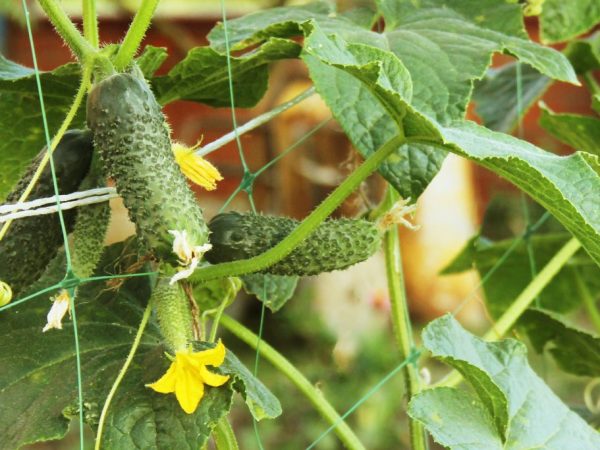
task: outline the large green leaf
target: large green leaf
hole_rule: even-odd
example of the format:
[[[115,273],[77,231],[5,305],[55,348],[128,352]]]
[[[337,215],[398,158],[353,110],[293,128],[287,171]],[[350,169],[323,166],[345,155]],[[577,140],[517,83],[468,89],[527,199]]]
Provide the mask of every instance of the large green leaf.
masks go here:
[[[191,50],[185,58],[173,67],[169,73],[165,76],[155,78],[152,83],[159,102],[165,104],[175,100],[191,100],[214,106],[230,106],[229,79],[226,55],[208,47],[198,47]],[[300,51],[300,45],[286,39],[271,38],[257,49],[239,57],[231,57],[232,80],[236,107],[253,107],[263,96],[268,86],[268,64],[277,60],[297,57]]]
[[[600,337],[566,323],[562,317],[554,312],[537,309],[529,309],[520,319],[519,323],[526,331],[532,344],[538,352],[543,352],[545,347],[551,344],[549,351],[563,370],[570,373],[583,376],[597,377],[600,372]]]
[[[47,294],[12,310],[4,311],[0,317],[0,328],[4,337],[0,346],[0,447],[10,449],[32,442],[61,438],[66,432],[70,421],[77,412],[77,388],[75,368],[75,355],[71,323],[65,319],[64,329],[41,333],[50,304]],[[103,449],[137,448],[158,449],[197,449],[208,437],[219,418],[229,411],[233,392],[229,384],[221,388],[208,388],[199,409],[189,416],[179,406],[174,395],[159,394],[144,386],[160,377],[169,365],[156,324],[151,320],[132,365],[115,397],[107,418]],[[108,289],[104,282],[91,283],[79,288],[76,303],[82,367],[85,416],[90,425],[96,424],[105,398],[130,348],[150,292],[148,278],[129,279],[117,292]],[[99,266],[103,268],[127,267],[134,261],[127,256],[131,252],[119,244],[109,248]]]
[[[34,156],[38,154],[45,144],[41,109],[33,70],[19,65],[6,59],[0,55],[0,116],[11,121],[0,126],[0,159],[2,163],[2,170],[0,174],[0,201],[4,199]],[[69,64],[58,68],[51,72],[41,73],[41,83],[44,94],[45,111],[51,135],[57,131],[73,100],[79,81],[79,68],[74,64]],[[83,115],[78,115],[73,124],[73,128],[81,127],[83,123]]]
[[[586,38],[576,40],[569,43],[565,50],[565,53],[571,62],[577,73],[583,74],[589,71],[595,70],[600,68],[600,32],[596,32],[596,33]]]
[[[512,239],[494,242],[481,237],[474,237],[443,273],[456,273],[476,267],[482,278],[491,271],[511,247],[512,251],[494,271],[493,275],[487,279],[483,286],[487,306],[491,315],[496,318],[501,316],[523,290],[531,281],[533,276],[531,272],[527,241],[521,240],[517,243]],[[600,269],[585,252],[580,251],[552,280],[539,295],[539,303],[541,307],[564,313],[573,309],[581,304],[581,297],[577,295],[579,282],[583,280],[594,295],[600,294]],[[529,238],[535,264],[539,271],[571,237],[566,233],[542,235],[536,234]]]
[[[473,387],[474,395],[452,388],[433,388],[416,395],[409,404],[409,415],[424,424],[437,442],[451,449],[488,450],[514,450],[527,448],[592,450],[600,447],[600,435],[561,401],[535,373],[528,364],[525,345],[511,338],[498,342],[488,343],[465,331],[452,316],[447,315],[429,324],[423,332],[423,345],[438,359],[461,371],[462,375]]]
[[[267,274],[256,273],[244,275],[242,278],[244,288],[248,294],[254,295],[269,308],[272,312],[276,312],[284,306],[287,301],[291,299],[295,291],[299,278],[298,276],[282,276]]]
[[[378,61],[387,66],[385,76],[397,79],[390,90],[398,89],[415,110],[445,124],[463,117],[471,93],[473,81],[482,77],[494,52],[503,51],[513,54],[550,77],[576,82],[575,74],[564,56],[553,50],[539,46],[527,40],[523,27],[520,6],[492,0],[478,1],[469,0],[455,1],[430,0],[417,2],[394,1],[378,3],[386,22],[386,30],[382,33],[358,27],[348,17],[335,13],[327,3],[312,3],[297,7],[286,7],[255,13],[228,23],[228,37],[233,48],[239,50],[257,45],[274,36],[284,38],[305,35],[303,58],[309,67],[315,85],[358,150],[366,156],[398,132],[397,117],[389,117],[396,112],[380,103],[383,98],[370,91],[358,72],[347,69],[349,60],[332,58],[324,65],[323,51],[317,47],[324,44],[324,36],[335,33],[334,46],[346,41],[357,66],[366,66],[369,52],[372,65],[369,69],[374,76]],[[438,171],[445,154],[436,147],[424,143],[405,146],[381,166],[380,173],[405,197],[417,198]],[[218,26],[209,33],[210,45],[220,51],[226,46],[223,26]],[[337,63],[345,66],[343,71],[335,71]],[[394,54],[401,62],[393,61]],[[407,96],[409,86],[413,93]],[[313,41],[312,49],[306,48]]]
[[[600,3],[596,0],[545,0],[540,20],[541,24],[541,37],[544,42],[551,43],[565,41],[570,39],[589,30],[600,21]]]
[[[490,69],[483,80],[476,84],[473,97],[476,105],[475,111],[480,117],[486,127],[499,132],[510,133],[518,126],[519,114],[524,115],[545,92],[552,83],[552,79],[538,72],[530,66],[521,64],[521,101],[519,102],[517,82],[518,63],[510,63],[498,69]]]
[[[585,151],[600,156],[600,119],[593,117],[574,114],[557,114],[553,112],[545,105],[541,105],[541,115],[539,123],[546,131],[561,141],[569,145],[575,149]]]

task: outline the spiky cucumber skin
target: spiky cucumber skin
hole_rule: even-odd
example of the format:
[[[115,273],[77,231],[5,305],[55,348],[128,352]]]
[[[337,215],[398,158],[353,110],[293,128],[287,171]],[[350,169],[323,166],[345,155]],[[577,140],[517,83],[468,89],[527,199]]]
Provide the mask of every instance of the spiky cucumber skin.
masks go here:
[[[376,225],[365,220],[355,219],[337,219],[324,222],[284,259],[265,269],[261,272],[279,275],[314,275],[324,272],[344,269],[366,259],[375,253],[381,246],[381,234]],[[212,248],[205,256],[210,263],[217,263],[250,258],[258,255],[277,245],[298,226],[299,222],[291,218],[229,212],[215,216],[209,225]]]
[[[168,277],[160,277],[152,293],[150,301],[154,308],[161,332],[170,350],[174,352],[185,350],[187,346],[193,339],[193,320],[189,301],[183,290],[182,286],[178,283],[170,284]]]
[[[11,286],[15,298],[25,288],[38,279],[63,243],[63,239],[58,214],[47,214],[14,221],[5,237],[0,242],[0,278]],[[75,192],[88,172],[93,152],[92,133],[88,130],[69,130],[65,134],[54,151],[53,158],[59,193],[64,194]],[[31,200],[48,197],[55,194],[50,167],[48,163],[28,199]],[[45,147],[31,164],[22,178],[7,198],[7,203],[17,202],[47,151]],[[75,210],[66,210],[63,214],[67,231],[72,231],[75,217]]]
[[[73,240],[72,269],[75,275],[80,278],[86,278],[92,276],[104,250],[104,242],[110,219],[110,206],[108,202],[104,202],[90,205],[82,206],[77,209],[77,215],[72,235]],[[98,161],[96,157],[92,162],[92,166],[88,175],[81,184],[80,189],[84,190],[102,187],[106,185],[104,177],[101,172]]]
[[[202,245],[208,241],[208,229],[199,206],[173,156],[169,131],[160,107],[148,85],[141,75],[136,72],[113,75],[96,84],[88,96],[87,107],[88,126],[93,130],[95,146],[98,150],[107,175],[112,177],[142,240],[155,257],[175,264],[177,257],[172,251],[173,236],[167,231],[172,230],[186,231],[190,245]]]

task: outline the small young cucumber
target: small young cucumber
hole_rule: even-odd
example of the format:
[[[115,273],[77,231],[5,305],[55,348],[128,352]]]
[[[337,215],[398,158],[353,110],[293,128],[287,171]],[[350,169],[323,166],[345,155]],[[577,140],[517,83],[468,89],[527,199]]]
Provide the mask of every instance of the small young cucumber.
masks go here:
[[[190,303],[180,283],[170,284],[169,277],[164,277],[159,275],[159,279],[152,293],[150,301],[155,311],[161,333],[165,339],[167,346],[174,352],[184,350],[193,339],[193,318]]]
[[[278,275],[312,275],[335,270],[341,270],[366,259],[375,253],[381,246],[381,233],[374,223],[358,219],[337,219],[324,222],[284,259],[267,268],[263,272]],[[217,263],[250,258],[259,255],[276,245],[295,229],[299,222],[291,218],[229,212],[217,215],[209,224],[212,248],[205,256],[210,263]]]
[[[10,285],[16,297],[26,287],[38,279],[63,242],[58,214],[48,214],[15,220],[4,238],[0,242],[0,279]],[[66,132],[53,153],[53,158],[58,187],[61,194],[68,194],[76,191],[89,170],[93,152],[92,136],[91,131],[71,130]],[[54,187],[49,164],[43,171],[39,180],[28,198],[30,200],[54,196]],[[32,163],[13,191],[7,198],[7,204],[16,202],[32,178],[47,150],[44,148]],[[66,210],[63,214],[67,231],[71,231],[74,223],[75,210]]]
[[[186,231],[189,244],[195,246],[205,244],[208,240],[208,230],[199,207],[173,156],[169,131],[160,107],[148,85],[139,71],[135,67],[133,73],[121,73],[113,75],[96,84],[88,96],[87,107],[87,121],[94,134],[94,139],[107,175],[113,178],[142,240],[155,257],[175,264],[178,258],[172,251],[173,236],[168,230]]]

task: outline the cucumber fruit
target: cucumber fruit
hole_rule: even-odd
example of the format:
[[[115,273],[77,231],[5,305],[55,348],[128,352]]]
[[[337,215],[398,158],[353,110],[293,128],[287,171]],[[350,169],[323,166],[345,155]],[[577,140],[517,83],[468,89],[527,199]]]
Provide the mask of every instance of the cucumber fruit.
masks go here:
[[[172,252],[173,237],[168,230],[186,231],[189,244],[195,247],[208,242],[208,230],[200,208],[173,156],[168,126],[153,93],[140,72],[135,67],[133,72],[115,74],[97,83],[89,94],[87,104],[87,118],[89,127],[94,131],[94,140],[107,175],[113,178],[140,236],[142,241],[155,257],[176,265],[178,257]]]
[[[339,219],[325,221],[304,241],[282,260],[263,270],[263,272],[278,275],[312,275],[335,270],[341,270],[366,259],[375,253],[381,246],[381,234],[377,226],[371,222],[359,219]],[[205,256],[210,263],[218,263],[250,258],[259,255],[276,245],[295,229],[299,222],[291,218],[229,212],[215,216],[209,225],[212,248]]]
[[[10,285],[16,297],[26,287],[38,279],[63,242],[58,214],[48,214],[15,220],[4,238],[0,242],[0,279]],[[53,160],[60,194],[68,194],[76,191],[89,170],[93,152],[92,133],[88,130],[71,130],[66,132],[53,153]],[[7,198],[7,203],[15,203],[28,185],[47,150],[44,148],[31,164],[22,178]],[[42,173],[28,200],[38,199],[54,195],[54,188],[49,164]],[[75,210],[66,210],[63,214],[67,231],[71,231],[74,224]]]
[[[170,350],[174,352],[185,350],[187,346],[193,339],[193,318],[190,303],[180,283],[170,284],[169,277],[159,276],[157,284],[153,290],[150,301],[154,308],[161,332]]]

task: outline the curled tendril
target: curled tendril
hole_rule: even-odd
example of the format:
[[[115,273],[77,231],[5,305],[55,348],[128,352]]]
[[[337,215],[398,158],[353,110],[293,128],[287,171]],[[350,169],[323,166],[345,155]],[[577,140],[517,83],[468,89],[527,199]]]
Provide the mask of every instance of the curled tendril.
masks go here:
[[[584,390],[584,400],[585,404],[589,411],[593,414],[600,414],[600,392],[597,392],[594,397],[594,391],[596,387],[600,386],[600,378],[594,378],[587,384]]]

